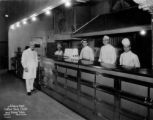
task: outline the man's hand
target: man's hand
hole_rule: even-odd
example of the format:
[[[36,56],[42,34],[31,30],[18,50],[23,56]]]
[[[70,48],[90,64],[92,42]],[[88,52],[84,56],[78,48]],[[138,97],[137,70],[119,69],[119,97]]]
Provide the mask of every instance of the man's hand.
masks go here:
[[[28,72],[28,68],[27,67],[23,69],[25,70],[23,71]]]

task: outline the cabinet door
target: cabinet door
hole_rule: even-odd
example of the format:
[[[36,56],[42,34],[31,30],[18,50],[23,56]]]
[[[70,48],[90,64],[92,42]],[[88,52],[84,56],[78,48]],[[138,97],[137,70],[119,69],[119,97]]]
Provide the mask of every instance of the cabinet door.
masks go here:
[[[114,79],[112,78],[105,77],[101,75],[97,75],[96,78],[96,83],[100,84],[111,87],[114,87]]]

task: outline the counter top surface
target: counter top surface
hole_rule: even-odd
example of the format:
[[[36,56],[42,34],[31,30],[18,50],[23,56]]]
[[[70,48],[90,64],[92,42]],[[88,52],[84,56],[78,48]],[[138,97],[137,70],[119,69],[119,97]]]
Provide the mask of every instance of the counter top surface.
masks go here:
[[[80,61],[78,62],[77,60],[69,59],[56,59],[58,58],[54,59],[55,63],[61,63],[59,62],[65,63],[66,66],[66,62],[68,64],[78,65],[77,66],[82,69],[94,68],[98,70],[105,70],[118,72],[131,74],[136,75],[147,77],[149,77],[153,78],[153,69],[141,68],[133,68],[125,66],[120,66],[108,64],[104,64],[101,66],[97,66],[99,65],[94,64],[94,62],[84,60],[80,62]]]

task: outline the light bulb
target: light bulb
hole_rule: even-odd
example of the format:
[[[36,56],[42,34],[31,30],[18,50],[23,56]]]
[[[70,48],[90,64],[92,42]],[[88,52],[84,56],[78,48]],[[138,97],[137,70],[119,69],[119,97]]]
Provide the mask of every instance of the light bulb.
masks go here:
[[[146,36],[146,31],[145,30],[141,30],[140,33],[140,35],[144,36],[145,34]]]
[[[12,24],[10,28],[13,30],[15,29],[15,26],[13,25]]]
[[[24,19],[22,22],[24,25],[27,24],[27,19]]]
[[[33,21],[36,21],[37,20],[37,16],[38,15],[34,14],[31,16],[31,20]]]
[[[20,22],[17,22],[16,25],[16,27],[20,27]]]
[[[46,10],[45,13],[47,16],[51,15],[51,11],[50,10]]]

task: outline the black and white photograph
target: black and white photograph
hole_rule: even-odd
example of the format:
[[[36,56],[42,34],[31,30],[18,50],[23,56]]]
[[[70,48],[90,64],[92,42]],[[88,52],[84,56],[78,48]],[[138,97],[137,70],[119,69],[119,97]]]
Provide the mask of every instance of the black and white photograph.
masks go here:
[[[0,0],[0,120],[153,120],[153,0]]]

